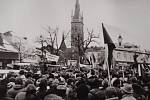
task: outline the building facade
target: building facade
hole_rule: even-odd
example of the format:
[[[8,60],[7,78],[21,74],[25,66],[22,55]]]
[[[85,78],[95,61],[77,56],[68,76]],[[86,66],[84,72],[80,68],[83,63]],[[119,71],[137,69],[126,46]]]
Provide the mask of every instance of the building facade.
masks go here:
[[[4,69],[9,65],[7,64],[11,64],[14,63],[17,59],[18,61],[19,55],[19,54],[17,50],[13,47],[11,43],[10,43],[5,39],[5,35],[7,34],[4,34],[0,33],[0,68]]]

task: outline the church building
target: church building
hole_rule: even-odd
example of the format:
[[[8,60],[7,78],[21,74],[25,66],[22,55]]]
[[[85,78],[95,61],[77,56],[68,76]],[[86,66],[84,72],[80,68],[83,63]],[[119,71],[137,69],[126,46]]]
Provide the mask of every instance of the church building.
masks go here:
[[[71,17],[71,46],[73,54],[71,58],[73,59],[71,60],[78,60],[79,55],[82,55],[83,46],[84,38],[83,25],[84,27],[83,20],[83,15],[81,15],[80,8],[79,0],[76,0],[75,9],[73,15]]]

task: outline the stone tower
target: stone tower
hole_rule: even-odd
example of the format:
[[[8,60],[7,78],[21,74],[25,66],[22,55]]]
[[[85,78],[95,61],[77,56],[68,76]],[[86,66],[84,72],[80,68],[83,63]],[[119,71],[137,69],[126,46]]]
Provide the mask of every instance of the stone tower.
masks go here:
[[[72,51],[77,53],[74,53],[74,55],[73,59],[79,56],[82,50],[84,37],[83,28],[84,24],[83,23],[83,15],[81,15],[80,11],[80,7],[79,0],[76,0],[75,8],[74,12],[71,17],[72,17],[71,20],[71,48],[74,50]]]

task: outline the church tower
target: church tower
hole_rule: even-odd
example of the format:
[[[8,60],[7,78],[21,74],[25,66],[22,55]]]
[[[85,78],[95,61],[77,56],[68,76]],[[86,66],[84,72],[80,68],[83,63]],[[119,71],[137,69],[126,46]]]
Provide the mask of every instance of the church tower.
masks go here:
[[[80,11],[80,7],[79,0],[76,0],[75,8],[74,12],[71,17],[71,48],[73,48],[76,52],[76,56],[75,54],[76,57],[79,56],[83,46],[84,35],[83,30],[83,24],[84,26],[83,21],[83,15],[81,15]]]

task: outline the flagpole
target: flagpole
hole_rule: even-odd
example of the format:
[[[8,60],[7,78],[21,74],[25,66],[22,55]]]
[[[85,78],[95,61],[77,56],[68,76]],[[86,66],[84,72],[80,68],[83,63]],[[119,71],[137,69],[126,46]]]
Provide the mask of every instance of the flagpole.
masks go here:
[[[110,70],[108,65],[108,61],[106,61],[108,74],[108,84],[111,88],[111,79]]]
[[[105,66],[104,64],[106,71],[107,69],[108,77],[108,84],[111,88],[111,81],[110,68],[112,66],[109,66],[108,61],[108,47],[106,43],[105,46]]]
[[[113,50],[115,47],[115,45],[109,35],[102,22],[103,35],[104,39],[104,44],[107,44],[104,46],[108,46],[106,47],[105,48],[105,58],[107,67],[108,75],[109,82],[109,86],[111,86],[111,80],[110,69],[112,65],[111,63],[112,61],[113,54]]]

